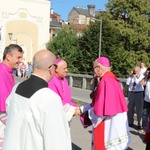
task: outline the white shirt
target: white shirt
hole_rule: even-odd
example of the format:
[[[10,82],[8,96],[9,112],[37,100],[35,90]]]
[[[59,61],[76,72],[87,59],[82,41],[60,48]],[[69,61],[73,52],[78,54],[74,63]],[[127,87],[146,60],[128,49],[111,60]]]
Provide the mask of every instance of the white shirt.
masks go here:
[[[141,81],[144,77],[143,73],[142,75],[141,73],[138,77],[137,76],[135,80],[134,78],[133,76],[129,76],[126,81],[126,84],[129,85],[129,91],[135,92],[144,91],[144,87],[142,86],[140,82],[141,82]],[[133,88],[134,80],[136,84],[135,86],[135,89],[133,89]]]
[[[144,68],[140,68],[140,73],[144,75],[145,75],[145,73],[147,69],[148,68],[142,67]]]
[[[5,133],[3,146],[2,150],[71,150],[71,146],[70,129],[64,113],[63,108],[60,97],[58,95],[48,88],[43,88],[34,93],[35,94],[30,97],[32,98],[26,98],[19,95],[15,93],[15,87],[7,100],[7,120]]]
[[[149,79],[146,84],[145,93],[144,101],[145,99],[145,101],[150,103],[150,79]]]

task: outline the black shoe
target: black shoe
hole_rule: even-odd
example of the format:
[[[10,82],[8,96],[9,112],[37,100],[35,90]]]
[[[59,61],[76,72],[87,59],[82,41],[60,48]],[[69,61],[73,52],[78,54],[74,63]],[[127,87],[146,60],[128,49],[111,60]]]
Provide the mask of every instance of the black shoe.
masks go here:
[[[141,126],[139,124],[137,127],[138,130],[141,130]]]
[[[133,124],[129,124],[129,127],[133,127]]]

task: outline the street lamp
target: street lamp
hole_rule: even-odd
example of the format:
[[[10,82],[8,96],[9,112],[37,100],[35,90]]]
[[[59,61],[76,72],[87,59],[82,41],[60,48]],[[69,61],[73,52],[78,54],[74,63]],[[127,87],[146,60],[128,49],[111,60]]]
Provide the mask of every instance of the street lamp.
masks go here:
[[[9,38],[12,44],[12,41],[15,41],[17,45],[17,39],[13,39],[13,33],[8,33]]]
[[[12,38],[13,33],[8,33],[10,41]]]
[[[98,55],[100,58],[101,54],[101,46],[102,32],[102,17],[100,17],[100,19],[93,18],[95,17],[95,5],[88,5],[88,8],[91,18],[92,16],[91,20],[99,21],[100,23],[100,31],[99,44],[99,55]]]

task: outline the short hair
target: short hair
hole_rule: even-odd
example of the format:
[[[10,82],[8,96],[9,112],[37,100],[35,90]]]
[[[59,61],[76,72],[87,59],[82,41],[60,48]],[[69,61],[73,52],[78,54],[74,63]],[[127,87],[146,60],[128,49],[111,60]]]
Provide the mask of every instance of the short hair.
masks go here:
[[[140,66],[134,66],[133,70],[137,69],[140,70],[141,69]]]
[[[17,50],[22,53],[23,53],[23,49],[21,48],[22,47],[16,44],[11,44],[9,45],[6,47],[5,47],[3,55],[3,60],[5,60],[7,54],[11,53],[11,54],[16,50]]]

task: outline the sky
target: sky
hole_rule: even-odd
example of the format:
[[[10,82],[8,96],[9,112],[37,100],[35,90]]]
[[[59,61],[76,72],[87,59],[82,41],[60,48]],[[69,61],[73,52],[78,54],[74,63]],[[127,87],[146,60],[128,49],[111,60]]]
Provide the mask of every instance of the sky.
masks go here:
[[[88,9],[87,6],[87,5],[92,4],[96,5],[95,6],[95,10],[100,10],[98,9],[105,10],[106,6],[105,8],[105,4],[109,1],[107,0],[51,0],[51,8],[54,10],[52,11],[60,15],[62,20],[67,21],[68,16],[69,12],[73,9],[71,8],[78,6],[79,8],[86,7],[84,8]]]

